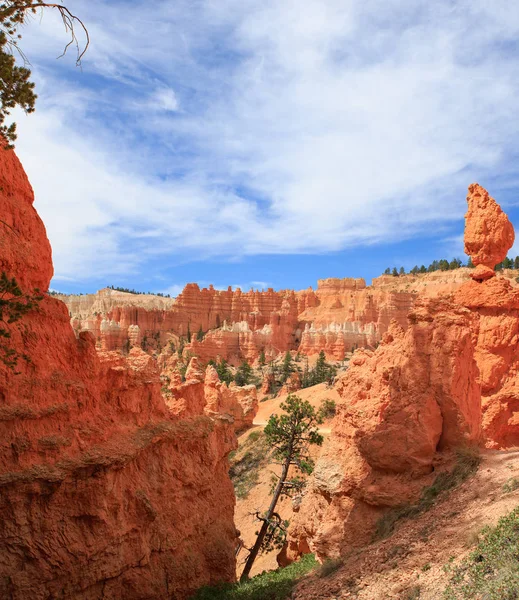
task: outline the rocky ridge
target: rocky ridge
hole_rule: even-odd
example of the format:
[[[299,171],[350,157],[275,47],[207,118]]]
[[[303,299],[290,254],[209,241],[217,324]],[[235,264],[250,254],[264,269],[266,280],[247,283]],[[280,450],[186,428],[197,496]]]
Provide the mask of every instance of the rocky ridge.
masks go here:
[[[233,519],[235,497],[228,473],[227,455],[236,445],[232,412],[241,415],[229,394],[222,400],[206,401],[203,383],[188,377],[181,405],[163,398],[157,362],[139,348],[132,348],[126,356],[110,351],[96,352],[94,335],[87,330],[76,335],[71,327],[68,308],[58,299],[46,294],[52,273],[50,246],[43,225],[33,207],[33,192],[22,167],[12,150],[0,152],[0,209],[2,213],[1,268],[10,277],[15,277],[25,293],[38,287],[43,293],[37,307],[15,322],[5,325],[10,330],[9,347],[23,355],[14,369],[0,361],[0,597],[15,600],[56,598],[80,600],[109,599],[183,599],[203,584],[234,580],[236,535]],[[207,382],[217,390],[218,382]]]
[[[370,542],[376,522],[389,508],[416,501],[422,489],[432,481],[433,473],[457,447],[471,445],[499,449],[517,445],[519,441],[519,393],[517,387],[519,332],[519,292],[506,276],[488,273],[489,263],[501,261],[514,241],[510,223],[495,201],[477,183],[469,188],[466,222],[466,246],[473,254],[473,262],[485,268],[469,278],[453,293],[432,298],[418,298],[408,316],[408,327],[404,330],[396,321],[392,324],[375,351],[363,349],[356,351],[350,362],[350,368],[336,385],[341,399],[330,437],[325,446],[298,514],[291,526],[288,553],[293,557],[312,550],[322,560],[344,555],[350,548]]]
[[[180,338],[190,335],[192,342],[185,346],[186,351],[198,355],[204,362],[218,356],[236,364],[243,358],[254,362],[263,350],[268,360],[291,349],[310,356],[324,350],[329,358],[341,360],[353,349],[359,347],[374,347],[382,338],[393,319],[403,327],[407,327],[407,315],[418,295],[434,297],[458,289],[470,276],[470,269],[395,277],[383,276],[374,279],[370,287],[361,279],[326,279],[318,281],[317,290],[251,291],[242,293],[241,289],[220,291],[211,287],[202,289],[196,284],[188,284],[176,299],[120,292],[107,288],[94,294],[79,296],[58,296],[68,307],[75,332],[89,331],[94,334],[99,348],[106,350],[124,350],[137,345],[156,351],[171,343],[178,348]],[[202,341],[196,338],[200,329],[204,334]],[[518,275],[512,271],[506,274],[511,278]]]

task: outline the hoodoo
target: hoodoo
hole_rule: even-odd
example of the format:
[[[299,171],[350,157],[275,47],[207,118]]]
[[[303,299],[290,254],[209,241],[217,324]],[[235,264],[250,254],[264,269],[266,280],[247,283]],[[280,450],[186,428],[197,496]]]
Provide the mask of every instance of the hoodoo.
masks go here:
[[[501,209],[481,186],[474,184],[469,187],[464,246],[477,267],[474,279],[466,281],[455,293],[430,299],[419,298],[409,313],[407,330],[393,324],[375,351],[361,350],[355,352],[349,369],[336,386],[342,399],[331,435],[318,462],[298,515],[291,525],[289,549],[290,557],[312,551],[321,559],[340,556],[353,546],[370,541],[377,520],[388,508],[417,500],[424,486],[430,484],[433,470],[455,447],[472,445],[500,448],[519,445],[519,389],[517,385],[519,338],[519,293],[505,277],[496,276],[494,265],[503,259],[514,241],[513,227]]]

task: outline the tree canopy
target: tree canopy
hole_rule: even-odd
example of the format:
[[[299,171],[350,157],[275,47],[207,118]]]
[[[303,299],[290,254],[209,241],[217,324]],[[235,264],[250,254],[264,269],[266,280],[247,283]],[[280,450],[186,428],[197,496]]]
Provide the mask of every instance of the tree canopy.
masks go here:
[[[70,38],[64,50],[63,56],[71,45],[75,46],[77,50],[76,64],[80,65],[89,44],[89,36],[88,31],[81,20],[66,7],[60,4],[41,2],[33,0],[5,0],[0,2],[0,136],[8,148],[12,148],[16,138],[16,123],[5,123],[14,108],[19,107],[27,113],[34,113],[37,96],[34,82],[30,81],[31,73],[28,60],[20,47],[21,33],[21,27],[27,23],[29,19],[45,9],[52,9],[58,11],[62,19],[66,31]],[[76,35],[76,24],[83,30],[86,40],[82,48]],[[22,60],[22,65],[17,65],[17,60]]]

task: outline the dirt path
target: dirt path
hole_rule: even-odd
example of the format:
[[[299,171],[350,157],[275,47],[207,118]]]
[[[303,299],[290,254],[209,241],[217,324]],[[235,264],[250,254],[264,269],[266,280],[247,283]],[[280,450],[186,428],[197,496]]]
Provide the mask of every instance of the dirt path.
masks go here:
[[[452,560],[456,564],[472,549],[483,526],[496,524],[499,518],[517,506],[519,502],[519,490],[507,494],[502,487],[512,478],[519,479],[519,450],[515,449],[501,452],[491,451],[484,452],[481,465],[475,476],[439,500],[431,510],[414,519],[403,521],[390,538],[352,553],[340,568],[326,577],[311,576],[300,584],[292,598],[299,600],[340,600],[347,599],[370,600],[402,599],[411,597],[423,600],[440,600],[450,577],[442,568]],[[412,590],[418,595],[410,596]]]

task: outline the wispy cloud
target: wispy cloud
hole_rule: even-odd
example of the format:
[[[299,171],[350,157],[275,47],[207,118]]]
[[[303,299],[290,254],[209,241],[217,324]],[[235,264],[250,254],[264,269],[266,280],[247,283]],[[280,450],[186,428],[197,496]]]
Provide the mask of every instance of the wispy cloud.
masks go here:
[[[418,236],[435,228],[448,238],[450,222],[463,216],[466,185],[475,179],[498,190],[517,180],[516,157],[519,126],[516,100],[519,94],[519,6],[502,7],[480,0],[451,2],[306,0],[302,3],[246,0],[155,2],[153,10],[142,0],[130,4],[78,0],[76,8],[90,28],[92,44],[81,75],[69,62],[52,62],[64,42],[57,20],[49,18],[26,34],[26,50],[33,62],[41,96],[37,114],[22,120],[18,149],[34,185],[39,207],[50,234],[57,276],[87,279],[100,274],[143,272],[153,261],[176,258],[232,257],[270,253],[315,253]]]

